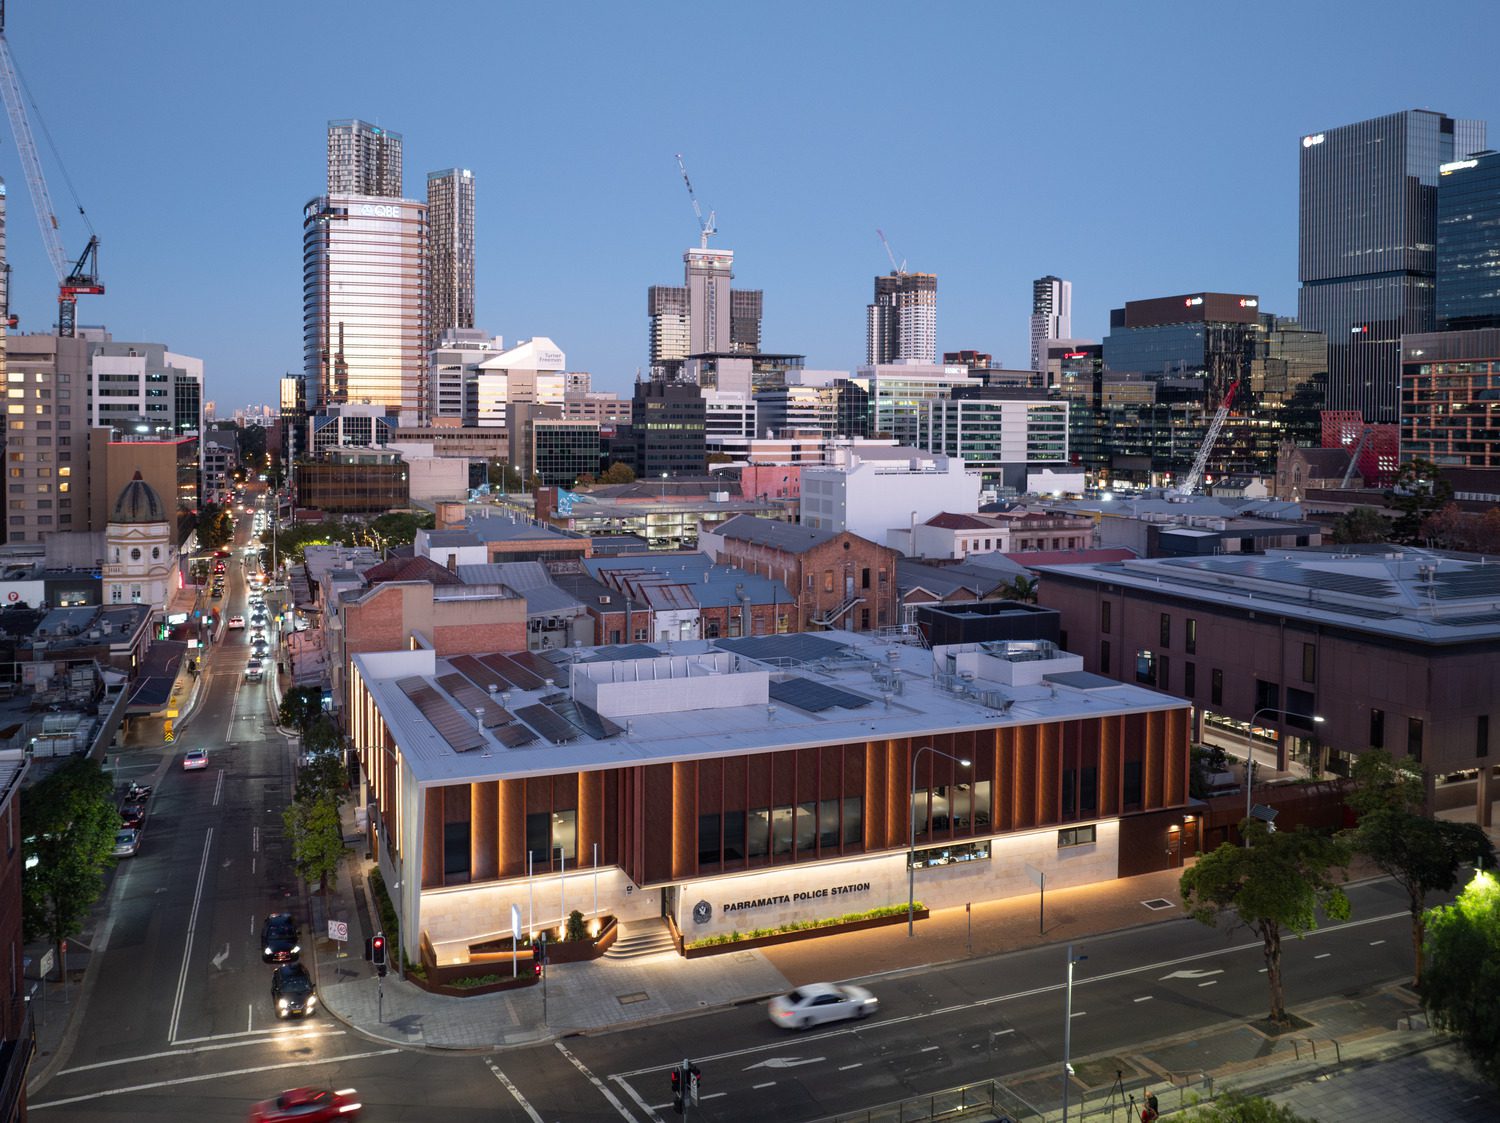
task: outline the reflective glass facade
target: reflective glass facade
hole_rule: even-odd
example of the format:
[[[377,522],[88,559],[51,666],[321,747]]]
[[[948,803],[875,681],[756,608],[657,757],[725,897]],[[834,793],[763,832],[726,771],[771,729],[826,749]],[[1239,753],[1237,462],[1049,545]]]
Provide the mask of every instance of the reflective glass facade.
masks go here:
[[[321,410],[332,404],[369,402],[394,413],[424,414],[426,404],[425,257],[427,228],[425,204],[410,200],[359,196],[324,196],[311,201],[304,210],[304,374]]]
[[[1436,318],[1439,331],[1500,327],[1500,152],[1484,152],[1443,166],[1439,179],[1437,205]]]
[[[1395,421],[1399,412],[1400,335],[1432,330],[1435,320],[1434,295],[1437,185],[1440,166],[1454,159],[1456,132],[1463,146],[1482,142],[1482,126],[1425,110],[1410,110],[1302,137],[1299,143],[1299,321],[1305,328],[1326,333],[1329,340],[1329,406],[1338,409],[1359,409],[1368,421]]]
[[[327,192],[331,195],[366,195],[398,198],[404,194],[402,179],[402,136],[358,119],[329,121],[327,132]]]
[[[473,173],[467,169],[449,169],[430,173],[427,178],[428,240],[427,312],[428,350],[436,348],[443,332],[453,329],[473,329],[475,313],[475,184]]]
[[[1402,459],[1423,458],[1448,467],[1500,469],[1500,329],[1419,334],[1403,338],[1402,405],[1400,452]]]
[[[547,486],[573,487],[579,475],[599,473],[600,467],[599,427],[597,423],[570,419],[536,419],[532,421],[531,470]]]

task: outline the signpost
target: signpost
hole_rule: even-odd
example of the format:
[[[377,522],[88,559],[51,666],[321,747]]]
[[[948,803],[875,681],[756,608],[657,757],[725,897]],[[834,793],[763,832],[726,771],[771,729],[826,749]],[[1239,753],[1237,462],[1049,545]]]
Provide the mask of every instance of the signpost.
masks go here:
[[[521,917],[519,904],[513,903],[511,907],[512,959],[513,963],[513,979],[518,976],[517,957],[517,946],[520,940],[521,926]]]
[[[1025,867],[1029,877],[1039,888],[1039,935],[1045,935],[1045,882],[1046,876],[1044,872],[1028,863]]]
[[[342,943],[347,942],[348,938],[348,925],[347,921],[329,919],[328,923],[328,935],[329,939]]]

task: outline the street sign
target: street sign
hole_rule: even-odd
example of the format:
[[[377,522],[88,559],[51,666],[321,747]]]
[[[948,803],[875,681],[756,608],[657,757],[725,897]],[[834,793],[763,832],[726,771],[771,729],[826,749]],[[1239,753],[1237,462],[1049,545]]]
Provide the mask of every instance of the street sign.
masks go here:
[[[345,921],[329,919],[328,924],[328,935],[330,939],[340,942],[347,942],[348,938],[348,923]]]
[[[511,928],[514,941],[519,942],[521,930],[521,916],[519,904],[513,903],[511,907]]]

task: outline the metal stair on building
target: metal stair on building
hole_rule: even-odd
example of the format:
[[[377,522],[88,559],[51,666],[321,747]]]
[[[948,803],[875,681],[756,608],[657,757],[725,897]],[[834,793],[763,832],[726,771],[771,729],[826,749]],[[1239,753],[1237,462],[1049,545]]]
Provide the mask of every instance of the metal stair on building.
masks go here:
[[[610,948],[603,953],[603,958],[626,959],[676,951],[676,946],[666,921],[663,917],[650,920],[622,923],[619,928],[619,934]]]
[[[847,598],[844,602],[835,609],[820,616],[813,617],[811,622],[820,627],[831,627],[856,606],[866,600],[864,595],[856,593]]]

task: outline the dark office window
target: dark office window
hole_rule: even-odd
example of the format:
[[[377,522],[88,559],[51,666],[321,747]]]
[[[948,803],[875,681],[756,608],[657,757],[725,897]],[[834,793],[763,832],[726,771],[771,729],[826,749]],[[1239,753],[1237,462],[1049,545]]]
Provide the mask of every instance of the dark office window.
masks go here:
[[[1424,727],[1423,719],[1413,717],[1408,719],[1407,755],[1415,762],[1420,762],[1422,758]]]
[[[725,862],[738,861],[745,857],[746,812],[742,811],[725,811],[723,818],[723,857]]]
[[[526,830],[527,848],[532,865],[545,867],[550,860],[550,844],[551,832],[550,813],[543,812],[526,815]]]
[[[840,811],[839,800],[822,800],[817,807],[817,830],[819,847],[836,851],[839,845],[840,831]]]
[[[1164,648],[1170,647],[1171,641],[1171,616],[1165,612],[1160,615],[1160,645]]]
[[[1273,711],[1280,711],[1280,689],[1278,684],[1256,679],[1255,708],[1258,711],[1263,709]],[[1280,715],[1276,713],[1272,714],[1273,718]]]
[[[1216,668],[1211,671],[1211,705],[1223,705],[1223,673],[1221,669]]]
[[[1108,675],[1110,672],[1110,642],[1106,640],[1100,642],[1100,670],[1101,674]]]
[[[1316,680],[1316,669],[1317,661],[1315,644],[1305,642],[1302,646],[1302,681],[1313,684]]]
[[[1135,661],[1135,676],[1138,682],[1149,685],[1156,685],[1156,677],[1155,654],[1149,650],[1142,649],[1136,652]]]
[[[1489,717],[1486,713],[1477,716],[1475,755],[1482,758],[1488,756],[1489,746]]]
[[[863,841],[862,830],[862,799],[857,797],[843,799],[843,842],[845,846],[861,846]]]
[[[1092,817],[1097,814],[1098,806],[1098,767],[1091,765],[1083,767],[1080,773],[1079,806],[1080,816],[1085,818]]]
[[[443,834],[444,884],[458,884],[468,882],[470,878],[470,821],[445,822]]]
[[[1106,600],[1101,602],[1101,608],[1100,629],[1102,633],[1107,634],[1111,633],[1111,604]]]
[[[1188,618],[1185,623],[1185,649],[1188,654],[1196,654],[1197,624],[1196,618]]]
[[[1288,687],[1286,694],[1286,712],[1284,716],[1284,722],[1287,726],[1309,731],[1313,730],[1315,723],[1313,719],[1317,712],[1315,695],[1311,692]]]
[[[699,815],[698,838],[698,863],[703,864],[718,864],[722,859],[720,832],[721,820],[718,814]]]
[[[1095,843],[1097,828],[1095,824],[1081,827],[1066,828],[1058,832],[1058,849]]]
[[[1183,695],[1190,699],[1195,697],[1196,692],[1195,663],[1189,662],[1183,664]]]
[[[1069,651],[1068,642],[1068,634],[1066,630],[1060,630],[1059,635],[1059,648],[1063,651]]]
[[[748,840],[747,853],[749,858],[763,858],[769,854],[770,808],[763,807],[751,810],[748,819]]]
[[[771,809],[771,836],[773,856],[789,855],[792,851],[793,833],[793,808],[789,806],[782,806]]]
[[[1157,664],[1155,684],[1159,690],[1167,691],[1171,689],[1169,671],[1170,667],[1168,655],[1157,655]]]
[[[867,590],[871,587],[871,571],[868,567],[862,568],[861,579],[861,588]]]
[[[1369,744],[1373,748],[1384,748],[1384,720],[1385,716],[1383,710],[1373,708],[1370,712]]]
[[[1142,762],[1138,760],[1126,760],[1123,765],[1122,782],[1123,798],[1126,809],[1139,807],[1143,800],[1143,779]]]

